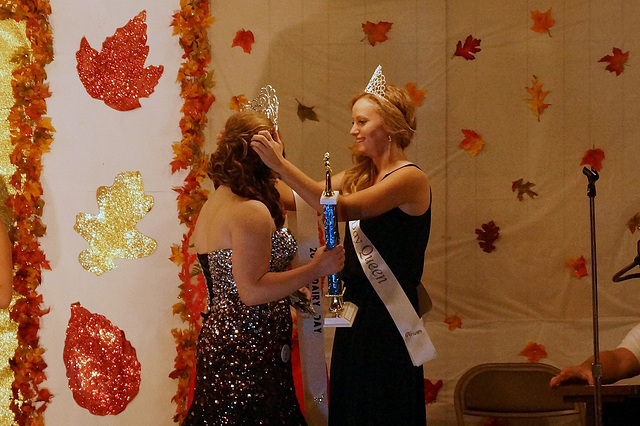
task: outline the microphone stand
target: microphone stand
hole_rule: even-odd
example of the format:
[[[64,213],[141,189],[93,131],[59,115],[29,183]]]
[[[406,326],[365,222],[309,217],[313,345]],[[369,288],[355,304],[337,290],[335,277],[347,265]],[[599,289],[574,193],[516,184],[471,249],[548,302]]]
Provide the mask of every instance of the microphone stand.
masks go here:
[[[591,240],[592,272],[592,294],[593,316],[594,361],[592,365],[592,373],[594,381],[594,418],[596,426],[602,426],[602,399],[601,395],[602,367],[599,361],[599,342],[598,319],[598,303],[597,280],[596,240],[595,233],[595,198],[596,194],[595,183],[599,177],[598,172],[593,168],[584,167],[583,172],[587,177],[588,181],[587,190],[587,194],[590,200],[590,218]]]

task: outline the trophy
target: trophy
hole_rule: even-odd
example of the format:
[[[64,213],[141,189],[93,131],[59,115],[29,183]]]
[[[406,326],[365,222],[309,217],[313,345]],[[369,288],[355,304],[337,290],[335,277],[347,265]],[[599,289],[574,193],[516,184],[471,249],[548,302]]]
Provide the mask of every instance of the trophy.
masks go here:
[[[329,314],[325,318],[325,326],[344,327],[350,327],[357,312],[357,307],[352,303],[343,301],[344,287],[341,277],[340,272],[327,276],[327,288],[328,294],[324,295],[330,299]],[[326,249],[330,250],[340,243],[337,215],[337,200],[338,194],[332,190],[331,181],[331,168],[329,160],[329,152],[324,154],[325,176],[325,190],[321,197],[320,202],[324,207],[324,216]]]

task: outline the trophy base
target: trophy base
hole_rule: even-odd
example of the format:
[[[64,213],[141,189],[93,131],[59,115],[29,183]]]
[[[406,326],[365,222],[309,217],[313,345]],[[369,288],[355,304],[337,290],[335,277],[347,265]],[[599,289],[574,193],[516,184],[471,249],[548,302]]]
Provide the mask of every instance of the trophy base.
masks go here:
[[[324,322],[324,327],[351,327],[352,325],[358,310],[358,307],[354,304],[350,302],[344,302],[343,309],[339,312],[334,314],[332,313],[325,317]]]

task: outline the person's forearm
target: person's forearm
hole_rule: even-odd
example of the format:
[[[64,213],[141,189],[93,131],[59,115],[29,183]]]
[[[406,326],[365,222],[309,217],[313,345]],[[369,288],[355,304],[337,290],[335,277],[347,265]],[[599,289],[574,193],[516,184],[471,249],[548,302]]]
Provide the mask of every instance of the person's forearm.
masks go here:
[[[605,384],[612,383],[634,375],[632,360],[626,359],[630,357],[621,356],[620,350],[616,350],[612,351],[601,351],[599,355],[599,361],[602,367],[602,383]],[[587,362],[591,365],[595,359],[592,356]]]

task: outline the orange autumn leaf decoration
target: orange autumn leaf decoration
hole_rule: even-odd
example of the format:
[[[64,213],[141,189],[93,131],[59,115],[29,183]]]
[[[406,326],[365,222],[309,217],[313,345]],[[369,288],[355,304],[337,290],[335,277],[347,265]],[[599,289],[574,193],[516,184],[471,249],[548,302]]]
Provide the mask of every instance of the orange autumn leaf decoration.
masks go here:
[[[457,328],[461,328],[462,326],[462,318],[455,314],[445,318],[444,322],[449,325],[448,326],[449,331],[453,331]]]
[[[599,149],[589,149],[585,154],[582,159],[580,166],[589,165],[595,169],[596,171],[600,171],[602,167],[602,161],[604,160],[605,156],[604,152]]]
[[[539,121],[540,121],[540,116],[546,108],[551,105],[544,102],[545,98],[549,91],[543,91],[542,88],[543,84],[538,83],[537,77],[533,74],[532,81],[532,87],[526,87],[527,92],[531,95],[531,99],[525,99],[526,103],[527,102]]]
[[[527,357],[529,363],[537,363],[541,359],[547,357],[547,353],[544,345],[540,345],[533,342],[528,342],[524,349],[518,355]]]
[[[627,226],[632,234],[635,233],[636,229],[640,231],[640,212],[636,214],[627,222]]]
[[[476,156],[483,147],[484,143],[480,135],[474,131],[467,129],[462,129],[465,139],[460,143],[460,147],[466,150],[472,156]]]
[[[524,195],[528,195],[532,199],[539,194],[530,189],[536,184],[529,182],[523,183],[524,181],[522,177],[519,180],[512,182],[512,192],[518,191],[517,197],[519,201],[524,201]]]
[[[456,49],[453,56],[459,56],[464,58],[467,60],[474,60],[475,58],[474,54],[481,51],[480,46],[481,39],[475,39],[471,34],[465,39],[464,46],[461,40],[457,41]]]
[[[234,96],[231,98],[230,105],[230,109],[233,110],[240,111],[250,102],[245,98],[244,94],[239,94],[241,95]]]
[[[42,282],[42,271],[51,268],[38,238],[45,236],[46,227],[42,220],[45,203],[42,197],[41,175],[42,171],[42,156],[50,150],[55,131],[47,114],[47,98],[51,96],[45,67],[54,60],[53,42],[50,21],[51,7],[48,0],[28,1],[22,0],[0,2],[0,18],[26,22],[26,34],[30,44],[28,51],[13,58],[16,66],[11,76],[12,95],[15,101],[8,111],[7,126],[10,131],[12,150],[9,157],[16,170],[10,180],[15,192],[8,197],[6,204],[13,213],[13,222],[8,230],[12,246],[13,270],[13,289],[21,295],[10,310],[10,319],[18,325],[17,342],[14,357],[10,360],[11,376],[7,375],[9,389],[13,391],[13,399],[4,407],[14,412],[11,424],[37,426],[44,425],[44,415],[51,401],[52,395],[46,387],[47,380],[45,350],[40,344],[40,323],[49,310],[44,305],[44,300],[38,289]]]
[[[534,23],[530,29],[535,32],[542,34],[547,33],[551,36],[549,29],[556,23],[552,17],[551,19],[551,7],[547,12],[531,11],[531,17]]]
[[[361,25],[365,36],[361,41],[367,39],[370,45],[374,47],[376,43],[382,43],[388,39],[386,35],[389,30],[391,29],[392,23],[382,21],[375,23],[368,21]]]
[[[605,69],[611,72],[615,72],[617,76],[624,72],[624,66],[629,56],[629,51],[623,53],[621,49],[614,47],[612,51],[613,55],[607,55],[601,58],[598,62],[609,62]]]
[[[585,263],[585,259],[583,255],[576,259],[566,258],[566,262],[571,269],[571,273],[578,278],[588,275]]]
[[[246,31],[243,29],[237,31],[232,43],[232,47],[241,46],[244,52],[250,54],[252,49],[252,46],[255,41],[252,31],[248,30]]]
[[[181,187],[173,188],[176,193],[178,216],[181,224],[185,224],[189,230],[183,237],[180,245],[174,245],[171,249],[171,260],[181,268],[177,278],[180,280],[178,302],[173,307],[173,311],[183,322],[185,328],[175,328],[171,330],[176,346],[176,355],[174,359],[174,369],[168,376],[177,382],[177,390],[171,401],[176,404],[173,421],[180,424],[186,415],[193,395],[196,344],[198,335],[198,320],[202,304],[206,298],[200,294],[205,293],[202,274],[197,274],[195,255],[188,253],[191,233],[201,207],[208,197],[208,192],[200,185],[206,175],[208,161],[203,151],[205,138],[204,131],[208,121],[207,112],[215,99],[210,89],[214,86],[212,75],[208,70],[211,59],[210,47],[207,29],[214,21],[209,9],[209,2],[194,0],[180,0],[181,9],[173,15],[173,34],[179,36],[180,44],[184,51],[183,60],[179,68],[177,80],[181,86],[180,94],[184,102],[180,124],[183,139],[174,145],[174,151],[180,158],[172,163],[172,173],[183,168],[188,172]]]
[[[421,105],[426,93],[426,90],[421,90],[417,89],[417,86],[415,82],[410,82],[406,84],[405,88],[407,91],[415,106],[417,107],[421,106]]]
[[[439,392],[443,385],[443,380],[438,380],[434,385],[430,380],[425,378],[424,380],[425,400],[425,404],[429,404],[437,400],[437,396]]]

